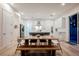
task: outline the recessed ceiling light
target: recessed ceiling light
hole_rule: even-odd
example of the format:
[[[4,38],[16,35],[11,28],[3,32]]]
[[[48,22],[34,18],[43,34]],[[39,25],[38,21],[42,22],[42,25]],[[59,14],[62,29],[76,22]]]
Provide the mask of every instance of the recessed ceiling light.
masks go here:
[[[61,3],[62,6],[66,5],[64,4],[66,3]]]

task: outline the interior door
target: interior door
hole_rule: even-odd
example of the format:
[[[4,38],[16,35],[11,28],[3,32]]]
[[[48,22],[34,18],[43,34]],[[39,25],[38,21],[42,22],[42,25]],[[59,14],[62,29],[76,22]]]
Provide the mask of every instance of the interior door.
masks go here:
[[[70,21],[69,19],[70,23],[69,22],[70,25],[70,43],[75,44],[77,44],[77,14],[71,16],[69,17]]]
[[[4,47],[10,44],[10,43],[12,39],[12,32],[13,28],[12,23],[13,22],[12,19],[12,14],[5,10],[3,10],[3,45]]]

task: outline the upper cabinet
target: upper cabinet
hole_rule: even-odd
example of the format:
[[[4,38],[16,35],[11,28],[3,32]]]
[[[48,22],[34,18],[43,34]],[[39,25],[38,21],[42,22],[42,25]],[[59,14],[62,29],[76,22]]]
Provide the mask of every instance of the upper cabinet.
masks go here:
[[[62,17],[60,18],[56,20],[55,19],[55,24],[54,28],[58,30],[60,32],[65,32],[66,28],[66,18],[64,17]]]

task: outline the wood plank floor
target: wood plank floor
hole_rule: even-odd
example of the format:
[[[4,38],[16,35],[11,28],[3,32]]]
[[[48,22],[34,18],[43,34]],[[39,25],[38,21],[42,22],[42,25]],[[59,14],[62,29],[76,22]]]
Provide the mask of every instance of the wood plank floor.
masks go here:
[[[62,51],[56,51],[56,56],[79,56],[79,44],[75,45],[72,45],[68,43],[64,42],[60,42],[60,43],[63,53],[60,52]],[[15,49],[16,49],[13,45],[13,49],[12,47],[3,52],[1,50],[0,53],[0,57],[1,55],[4,56],[20,56],[20,54],[21,56],[20,51],[17,51],[15,54]]]
[[[79,56],[79,44],[75,45],[72,45],[68,43],[64,42],[60,42],[63,53],[60,51],[56,51],[56,56]],[[16,55],[20,56],[20,51],[18,51],[15,55],[16,57]]]
[[[63,56],[79,56],[79,44],[75,45],[71,45],[71,44],[65,42],[61,42],[61,46],[63,53],[62,55],[61,52],[57,51],[57,55],[60,56],[60,55]]]

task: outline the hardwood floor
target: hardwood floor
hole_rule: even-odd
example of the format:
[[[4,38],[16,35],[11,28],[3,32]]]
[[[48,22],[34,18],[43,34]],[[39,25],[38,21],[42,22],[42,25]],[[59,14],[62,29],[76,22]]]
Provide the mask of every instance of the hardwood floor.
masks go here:
[[[63,53],[62,55],[61,52],[57,51],[57,55],[60,56],[60,55],[65,56],[79,56],[79,44],[75,45],[71,45],[71,44],[65,42],[61,42],[61,46]]]
[[[60,42],[63,53],[60,52],[62,51],[56,51],[56,56],[79,56],[79,44],[75,45],[72,45],[68,43],[64,42]],[[19,50],[18,52],[17,50],[16,54],[14,54],[15,52],[16,47],[15,49],[14,45],[12,49],[12,47],[3,52],[1,51],[0,50],[0,55],[4,56],[20,56],[21,55]],[[5,55],[5,53],[6,53],[6,54]],[[7,54],[8,54],[9,55],[7,55]]]
[[[79,56],[79,44],[75,45],[72,45],[68,43],[64,42],[60,42],[63,53],[60,51],[56,51],[56,56]],[[20,51],[18,51],[17,55],[21,56],[20,55]]]

